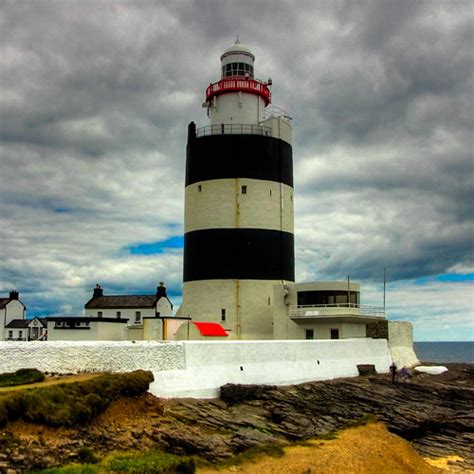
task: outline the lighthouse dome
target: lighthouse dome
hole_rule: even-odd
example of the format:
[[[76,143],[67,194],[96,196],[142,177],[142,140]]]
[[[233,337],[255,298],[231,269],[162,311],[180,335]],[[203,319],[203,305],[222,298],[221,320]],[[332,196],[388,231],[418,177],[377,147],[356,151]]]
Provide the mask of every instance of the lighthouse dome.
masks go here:
[[[238,37],[236,41],[231,47],[227,48],[221,56],[222,73],[222,77],[241,76],[254,77],[253,67],[255,58],[250,49],[240,42]]]
[[[231,47],[227,48],[221,56],[221,61],[227,56],[233,54],[243,54],[248,56],[253,60],[251,61],[255,60],[255,56],[252,53],[248,47],[243,44],[237,39],[236,41]]]

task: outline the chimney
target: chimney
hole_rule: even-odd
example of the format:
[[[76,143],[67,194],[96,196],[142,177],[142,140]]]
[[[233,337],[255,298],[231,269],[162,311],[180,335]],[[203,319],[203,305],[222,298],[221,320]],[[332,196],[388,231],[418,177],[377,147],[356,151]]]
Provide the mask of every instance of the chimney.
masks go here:
[[[157,286],[157,291],[156,296],[161,297],[167,297],[166,287],[165,287],[163,282],[160,282],[158,288]]]
[[[19,298],[19,292],[16,290],[11,290],[10,293],[10,300],[18,300]]]
[[[93,298],[103,297],[103,290],[99,284],[96,284],[96,288],[95,286],[93,293]]]

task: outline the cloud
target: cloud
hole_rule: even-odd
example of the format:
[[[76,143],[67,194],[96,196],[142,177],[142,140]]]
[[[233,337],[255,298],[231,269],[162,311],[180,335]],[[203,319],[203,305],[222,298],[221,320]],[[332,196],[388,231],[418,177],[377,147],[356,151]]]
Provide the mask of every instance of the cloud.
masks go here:
[[[299,0],[297,9],[292,2],[177,1],[173,2],[51,2],[3,2],[0,8],[1,51],[0,58],[0,219],[0,293],[17,286],[31,311],[79,313],[97,280],[109,292],[153,292],[157,282],[163,280],[179,300],[182,258],[176,248],[145,256],[123,252],[182,236],[185,146],[188,121],[206,125],[202,102],[206,86],[219,77],[219,55],[238,36],[256,55],[256,76],[273,79],[273,101],[293,117],[294,134],[296,255],[298,280],[353,278],[369,286],[380,279],[385,266],[390,281],[409,285],[417,279],[447,273],[467,273],[473,269],[472,159],[473,13],[469,1],[446,5],[433,2],[312,2]],[[438,290],[449,295],[455,282],[438,282]]]

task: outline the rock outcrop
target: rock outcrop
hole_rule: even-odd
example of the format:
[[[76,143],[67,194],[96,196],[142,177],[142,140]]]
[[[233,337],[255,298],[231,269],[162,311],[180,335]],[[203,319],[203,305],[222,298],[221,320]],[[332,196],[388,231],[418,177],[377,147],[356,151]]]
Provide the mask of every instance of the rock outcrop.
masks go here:
[[[450,370],[442,375],[416,374],[409,381],[392,384],[387,376],[381,375],[308,383],[295,386],[281,387],[228,385],[222,388],[222,398],[214,400],[159,400],[148,394],[140,398],[115,402],[87,428],[50,431],[46,428],[26,429],[24,425],[8,425],[0,442],[0,466],[19,471],[62,464],[75,460],[80,449],[86,447],[100,456],[110,452],[155,447],[177,454],[193,454],[213,462],[226,458],[252,447],[322,437],[344,428],[366,417],[374,416],[385,423],[389,430],[407,440],[424,456],[435,457],[458,455],[465,460],[456,464],[457,468],[474,469],[474,456],[471,449],[474,444],[474,366],[447,364]]]
[[[294,441],[327,435],[369,415],[373,415],[385,423],[390,431],[409,441],[424,456],[434,457],[456,455],[464,458],[464,467],[474,469],[474,457],[471,449],[474,444],[474,367],[451,364],[451,372],[437,376],[422,374],[413,376],[409,382],[399,382],[392,384],[385,376],[353,378],[303,384],[296,386],[274,388],[230,385],[223,387],[223,399],[214,401],[191,400],[169,402],[166,409],[168,417],[174,418],[181,429],[176,430],[168,426],[164,428],[162,439],[169,450],[182,453],[190,452],[186,447],[187,438],[181,436],[183,425],[198,426],[227,440],[217,444],[214,451],[207,445],[202,451],[199,446],[193,446],[198,454],[211,453],[216,458],[228,456],[230,451],[237,452],[243,449],[265,443]]]

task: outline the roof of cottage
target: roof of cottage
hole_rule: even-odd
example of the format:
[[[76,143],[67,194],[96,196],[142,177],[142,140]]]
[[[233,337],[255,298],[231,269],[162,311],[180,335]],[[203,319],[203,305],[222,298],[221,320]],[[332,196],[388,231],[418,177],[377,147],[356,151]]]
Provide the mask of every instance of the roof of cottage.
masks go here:
[[[4,308],[9,301],[10,301],[10,298],[0,298],[0,308]]]
[[[85,304],[85,308],[90,309],[109,309],[132,308],[152,308],[156,306],[156,304],[160,297],[153,295],[111,295],[109,296],[104,296],[94,297]]]
[[[4,298],[0,298],[0,309],[1,309],[5,308],[8,303],[12,301],[19,301],[19,302],[24,308],[25,306],[19,299],[15,298],[7,297],[2,297]]]
[[[4,327],[7,328],[26,328],[28,327],[28,323],[32,320],[20,319],[15,319],[11,321]]]

